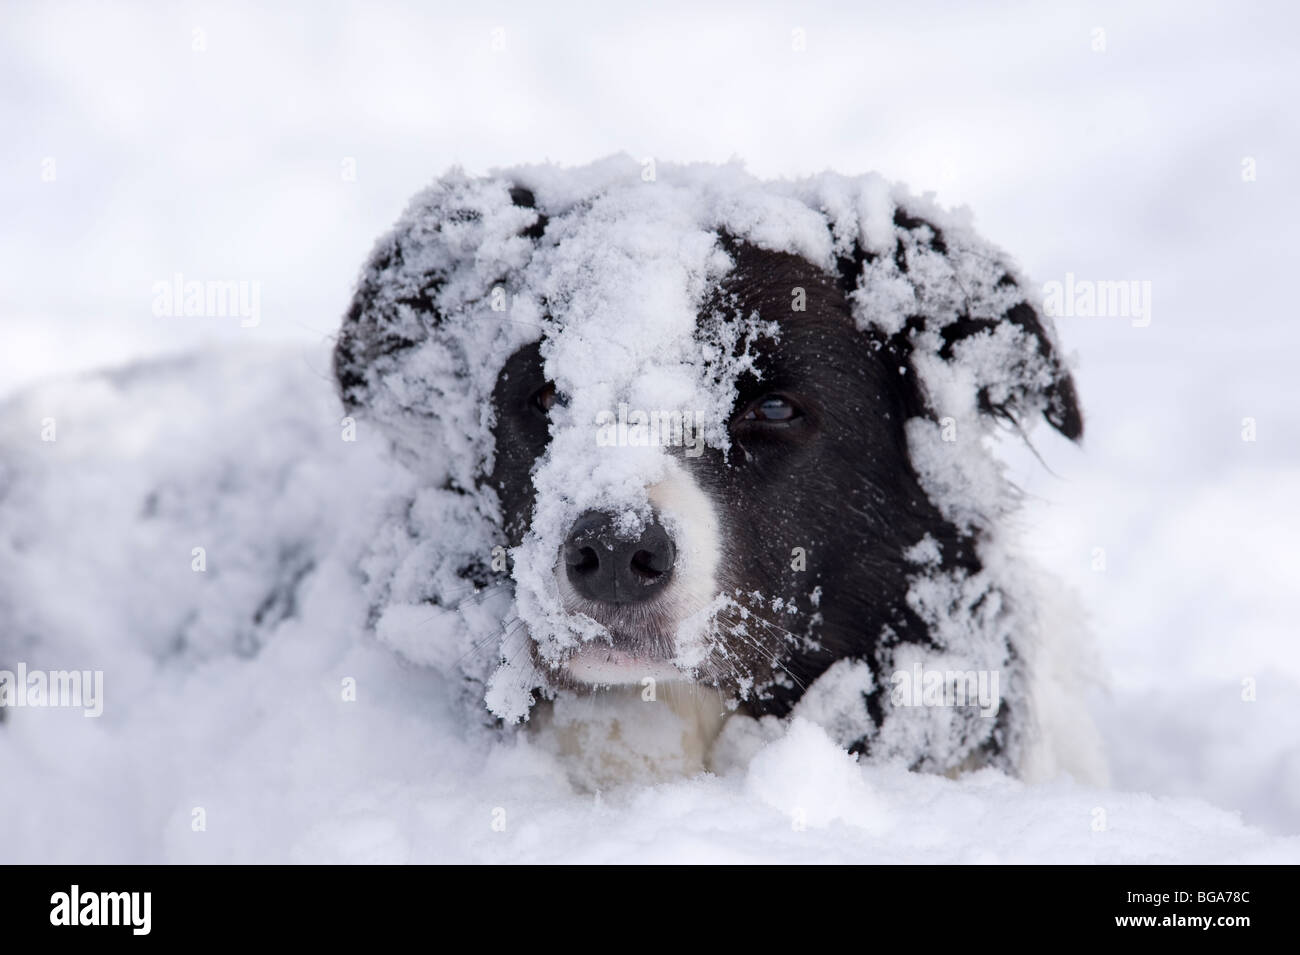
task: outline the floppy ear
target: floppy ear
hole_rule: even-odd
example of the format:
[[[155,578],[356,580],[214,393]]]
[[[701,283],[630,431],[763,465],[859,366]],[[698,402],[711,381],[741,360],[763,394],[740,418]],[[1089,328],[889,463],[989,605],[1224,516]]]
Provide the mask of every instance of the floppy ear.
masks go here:
[[[838,258],[841,286],[852,302],[858,322],[915,375],[923,354],[952,365],[966,365],[976,389],[979,410],[1019,424],[1038,412],[1061,434],[1076,442],[1083,433],[1083,421],[1073,380],[1060,355],[1051,323],[1024,295],[1011,267],[1000,252],[960,226],[948,233],[899,207],[893,213],[895,243],[892,253],[867,251],[858,241],[851,254]],[[921,391],[918,398],[933,414],[932,398]]]
[[[1043,316],[1027,301],[1021,301],[1009,309],[998,319],[986,319],[964,316],[944,327],[942,333],[945,344],[939,355],[947,360],[951,359],[958,344],[977,335],[989,334],[1000,324],[1009,324],[1022,330],[1049,370],[1046,380],[1036,385],[1042,396],[1042,415],[1061,434],[1073,441],[1079,441],[1083,432],[1083,419],[1072,377],[1059,358],[1053,338],[1045,328]],[[1025,403],[1023,397],[997,403],[993,402],[987,390],[982,390],[979,398],[982,410],[1015,420],[1017,407]],[[1002,280],[1008,285],[1019,288],[1009,274]]]
[[[416,345],[421,337],[421,325],[436,323],[438,313],[432,297],[443,281],[437,272],[428,273],[418,287],[398,296],[388,294],[392,276],[403,264],[402,246],[397,232],[392,232],[379,241],[366,264],[339,332],[333,356],[334,372],[344,406],[350,412],[365,404],[370,372],[382,357],[396,354]],[[415,321],[400,311],[402,306],[420,319]]]
[[[414,198],[394,229],[378,241],[365,265],[339,332],[334,352],[334,372],[344,406],[349,412],[370,404],[383,376],[391,371],[404,353],[423,344],[443,324],[445,315],[480,302],[508,271],[524,264],[532,242],[541,237],[548,218],[536,210],[533,192],[497,179],[472,179],[454,171]],[[453,273],[468,261],[502,277],[476,288],[453,287]]]

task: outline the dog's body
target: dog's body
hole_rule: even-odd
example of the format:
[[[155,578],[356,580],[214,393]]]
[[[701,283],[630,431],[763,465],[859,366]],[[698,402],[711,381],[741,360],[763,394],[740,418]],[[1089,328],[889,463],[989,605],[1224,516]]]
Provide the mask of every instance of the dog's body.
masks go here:
[[[636,749],[634,725],[660,717],[690,728],[681,770],[709,764],[709,742],[730,712],[758,721],[802,713],[852,750],[938,772],[992,766],[1023,771],[1044,728],[1033,689],[1047,671],[1033,594],[1000,542],[1011,498],[985,440],[998,420],[1026,428],[1039,413],[1071,440],[1082,434],[1080,411],[1049,327],[1028,302],[1011,267],[960,222],[869,177],[762,185],[731,168],[683,167],[645,183],[632,163],[614,160],[586,170],[522,169],[479,181],[452,174],[421,197],[373,256],[339,339],[335,367],[347,407],[379,418],[417,468],[431,447],[454,457],[438,490],[465,530],[461,550],[449,541],[425,585],[404,580],[406,598],[453,608],[457,581],[508,592],[510,626],[478,635],[500,651],[467,677],[495,715],[515,722],[542,699],[555,707],[544,720],[578,752],[616,735]],[[595,703],[608,704],[611,724],[600,724]],[[586,701],[586,729],[572,703]]]

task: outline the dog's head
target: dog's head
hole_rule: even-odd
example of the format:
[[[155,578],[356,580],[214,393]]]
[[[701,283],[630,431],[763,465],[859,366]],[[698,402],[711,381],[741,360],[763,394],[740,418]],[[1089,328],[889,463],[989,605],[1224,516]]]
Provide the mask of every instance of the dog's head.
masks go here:
[[[430,564],[427,601],[451,605],[447,568],[483,584],[494,570],[508,579],[522,627],[506,631],[488,704],[501,716],[521,716],[533,691],[668,679],[714,684],[755,712],[784,712],[836,661],[878,662],[889,648],[907,644],[961,654],[963,640],[1004,666],[1010,653],[995,582],[984,581],[980,547],[1009,501],[985,438],[998,421],[1022,429],[1040,415],[1073,440],[1083,429],[1074,391],[1046,322],[1029,302],[1011,266],[962,222],[871,177],[763,185],[732,167],[681,167],[646,183],[631,161],[611,161],[582,171],[524,168],[477,181],[453,173],[421,196],[373,254],[339,338],[335,369],[347,407],[380,420],[412,463],[462,508],[441,546],[456,558]],[[957,636],[943,622],[954,614],[987,621],[986,632]],[[919,579],[951,582],[954,591],[916,586]]]

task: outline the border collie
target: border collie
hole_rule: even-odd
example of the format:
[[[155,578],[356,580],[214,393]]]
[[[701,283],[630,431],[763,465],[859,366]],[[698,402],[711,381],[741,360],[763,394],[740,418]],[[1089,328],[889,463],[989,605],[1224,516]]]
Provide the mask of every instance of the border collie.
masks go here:
[[[1042,687],[1059,676],[1047,650],[1058,622],[1044,619],[1032,575],[1015,558],[1004,526],[1016,500],[994,451],[1002,433],[1022,434],[1040,417],[1071,441],[1083,433],[1079,404],[1052,330],[1013,265],[958,216],[872,176],[761,183],[736,166],[647,166],[619,157],[576,170],[527,166],[476,179],[454,170],[418,197],[368,261],[338,339],[334,367],[347,413],[377,421],[426,487],[399,520],[406,555],[370,566],[376,605],[422,603],[467,621],[454,638],[440,622],[415,639],[451,646],[404,651],[460,667],[470,696],[502,723],[600,722],[599,709],[617,699],[695,710],[697,741],[671,736],[697,756],[675,764],[686,769],[719,765],[715,739],[761,735],[793,713],[816,721],[850,751],[943,773],[988,766],[1031,774],[1052,721],[1078,715],[1044,716]],[[631,706],[598,733],[635,750],[652,708]],[[595,736],[569,733],[568,750],[594,746]]]

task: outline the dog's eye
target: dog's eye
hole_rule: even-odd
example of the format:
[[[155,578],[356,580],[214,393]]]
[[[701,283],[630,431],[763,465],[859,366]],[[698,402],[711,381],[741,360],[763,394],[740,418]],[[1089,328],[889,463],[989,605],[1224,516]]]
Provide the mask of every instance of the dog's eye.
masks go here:
[[[530,404],[543,414],[548,414],[553,406],[558,404],[562,406],[567,404],[567,398],[559,392],[553,382],[548,382],[530,396]]]
[[[784,396],[774,394],[766,396],[751,404],[741,416],[739,420],[751,422],[771,422],[780,423],[789,422],[802,417],[802,412],[793,402]]]

